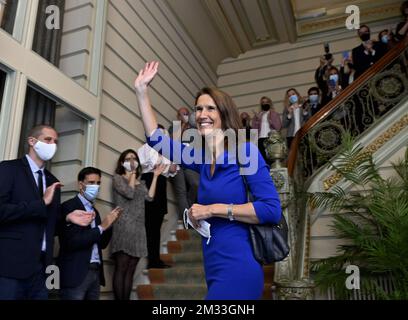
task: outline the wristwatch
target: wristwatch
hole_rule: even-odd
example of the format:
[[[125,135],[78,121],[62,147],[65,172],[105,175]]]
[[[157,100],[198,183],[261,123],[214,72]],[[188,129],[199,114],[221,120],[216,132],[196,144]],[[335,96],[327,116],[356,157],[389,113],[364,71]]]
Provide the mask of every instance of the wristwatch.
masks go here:
[[[235,219],[232,211],[233,205],[234,204],[229,204],[227,208],[227,216],[230,221],[234,221]]]

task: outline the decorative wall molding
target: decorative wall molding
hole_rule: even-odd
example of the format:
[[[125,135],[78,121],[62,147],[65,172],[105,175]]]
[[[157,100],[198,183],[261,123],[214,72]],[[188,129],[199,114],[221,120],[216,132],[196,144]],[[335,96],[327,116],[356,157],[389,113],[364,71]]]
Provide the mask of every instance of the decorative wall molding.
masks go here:
[[[306,20],[298,20],[296,23],[298,36],[303,36],[312,34],[320,32],[332,30],[340,28],[345,28],[345,22],[348,16],[348,15],[342,12],[339,16],[338,14],[324,18],[320,17]],[[394,18],[400,16],[400,3],[398,2],[389,4],[376,7],[365,7],[361,8],[360,15],[362,23],[367,23],[379,21]]]
[[[367,147],[363,149],[362,154],[373,154],[380,149],[383,145],[389,141],[397,135],[404,129],[408,127],[408,114],[405,114],[400,120],[396,122],[388,129],[376,138]],[[342,179],[342,174],[337,173],[330,176],[323,181],[324,190],[327,191],[336,184]]]

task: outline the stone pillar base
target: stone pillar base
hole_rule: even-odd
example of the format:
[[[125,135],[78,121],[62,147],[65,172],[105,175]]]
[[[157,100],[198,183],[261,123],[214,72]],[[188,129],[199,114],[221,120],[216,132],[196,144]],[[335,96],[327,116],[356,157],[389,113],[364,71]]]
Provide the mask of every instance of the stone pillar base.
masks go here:
[[[314,300],[314,284],[310,280],[304,279],[306,280],[286,280],[288,281],[283,280],[275,283],[276,287],[276,294],[278,300]]]

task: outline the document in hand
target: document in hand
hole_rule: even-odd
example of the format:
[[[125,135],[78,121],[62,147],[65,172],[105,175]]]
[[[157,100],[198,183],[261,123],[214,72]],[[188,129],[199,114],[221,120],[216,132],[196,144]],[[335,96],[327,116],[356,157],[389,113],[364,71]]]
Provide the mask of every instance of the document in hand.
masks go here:
[[[189,209],[185,209],[183,215],[183,220],[185,228],[187,229],[189,224],[192,227],[200,234],[204,237],[208,239],[206,243],[208,245],[210,241],[211,236],[210,229],[211,226],[207,221],[203,220],[198,221],[199,225],[199,227],[195,227],[191,221],[188,214]]]

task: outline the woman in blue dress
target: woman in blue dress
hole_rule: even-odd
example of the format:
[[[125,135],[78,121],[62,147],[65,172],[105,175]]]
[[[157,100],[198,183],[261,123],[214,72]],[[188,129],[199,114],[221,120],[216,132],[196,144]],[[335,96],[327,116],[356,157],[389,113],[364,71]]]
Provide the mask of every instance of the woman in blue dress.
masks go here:
[[[261,299],[264,286],[263,269],[254,257],[249,235],[249,224],[268,223],[278,223],[281,217],[281,210],[279,198],[269,173],[268,167],[255,145],[245,142],[245,132],[243,142],[235,152],[225,151],[226,132],[232,130],[236,135],[242,127],[237,109],[230,96],[215,88],[204,88],[197,94],[195,105],[197,129],[206,145],[200,150],[185,146],[170,138],[157,129],[157,121],[149,99],[148,86],[158,72],[158,62],[149,62],[139,73],[135,81],[135,91],[149,145],[174,162],[200,173],[200,180],[198,194],[198,203],[189,208],[189,218],[195,225],[200,225],[200,221],[204,220],[210,224],[211,239],[204,238],[202,243],[205,273],[208,290],[206,299]],[[253,197],[253,202],[248,202],[246,187],[248,187]],[[210,150],[210,157],[196,157],[205,154],[204,150]]]

